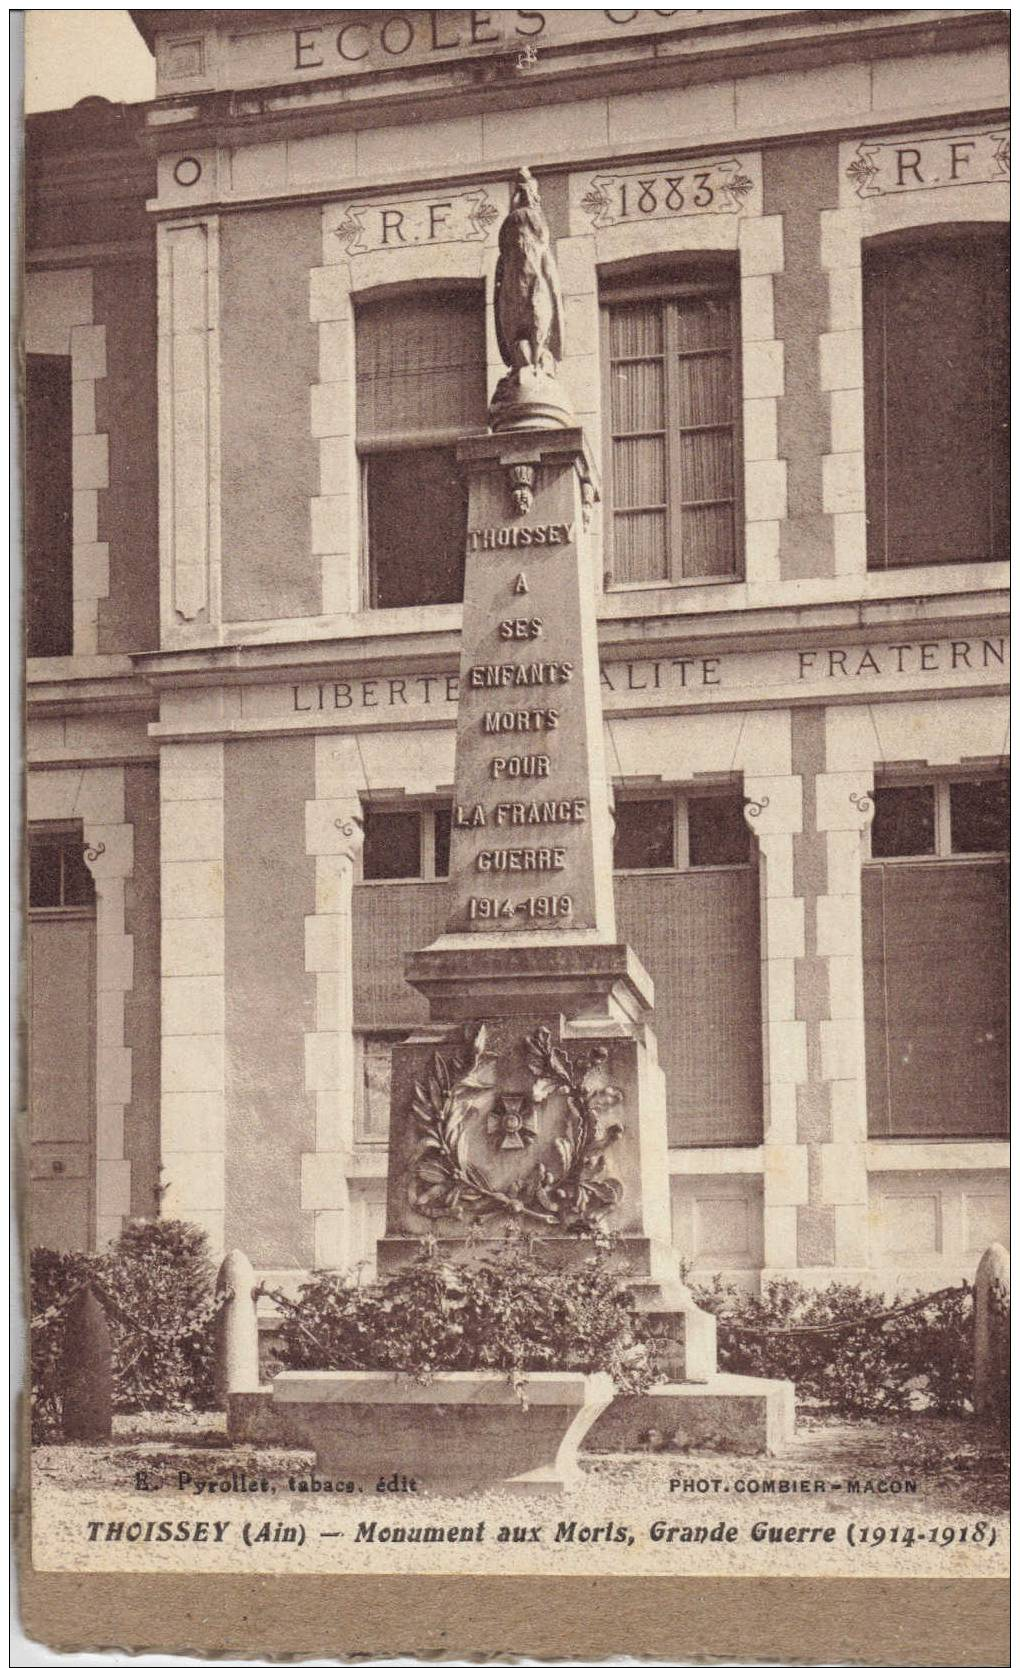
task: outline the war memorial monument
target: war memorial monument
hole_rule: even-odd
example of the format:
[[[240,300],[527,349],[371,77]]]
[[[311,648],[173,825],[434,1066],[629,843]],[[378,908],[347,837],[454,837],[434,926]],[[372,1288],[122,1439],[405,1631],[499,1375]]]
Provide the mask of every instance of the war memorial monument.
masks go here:
[[[644,1396],[620,1396],[595,1421],[589,1443],[596,1448],[636,1449],[652,1426],[667,1425],[676,1445],[775,1453],[794,1429],[793,1384],[717,1373],[715,1317],[693,1304],[670,1241],[665,1083],[655,1047],[653,983],[631,948],[617,939],[612,888],[612,807],[605,763],[595,615],[596,577],[589,527],[600,488],[592,454],[558,377],[564,324],[559,279],[536,183],[522,168],[500,234],[494,300],[497,340],[508,370],[492,395],[488,433],[464,439],[456,453],[468,480],[468,526],[447,924],[438,940],[405,956],[406,977],[429,1001],[431,1028],[393,1047],[386,1233],[377,1246],[382,1277],[419,1255],[423,1241],[449,1258],[480,1256],[515,1233],[524,1233],[547,1260],[562,1263],[590,1253],[593,1236],[611,1237],[633,1279],[635,1299],[654,1333],[669,1381]],[[323,1457],[334,1389],[287,1374],[275,1384],[274,1409],[309,1418],[308,1398],[326,1400],[307,1427]]]

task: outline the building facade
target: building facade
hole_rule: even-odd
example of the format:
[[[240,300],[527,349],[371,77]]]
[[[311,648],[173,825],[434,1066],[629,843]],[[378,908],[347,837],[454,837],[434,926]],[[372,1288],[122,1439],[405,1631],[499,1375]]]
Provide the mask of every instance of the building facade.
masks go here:
[[[186,1217],[275,1279],[372,1260],[384,1213],[390,1046],[427,1020],[401,959],[441,930],[449,845],[466,500],[456,441],[481,429],[501,365],[491,320],[497,234],[515,169],[531,165],[551,227],[566,306],[565,382],[603,473],[595,567],[607,755],[614,788],[617,927],[651,972],[668,1098],[674,1244],[692,1278],[858,1280],[889,1289],[944,1286],[1007,1232],[1007,63],[1004,13],[947,11],[142,12],[134,15],[156,59],[157,98],[147,106],[83,105],[28,120],[24,289],[27,704],[27,1054],[30,1240],[62,1249],[106,1244],[132,1215]]]

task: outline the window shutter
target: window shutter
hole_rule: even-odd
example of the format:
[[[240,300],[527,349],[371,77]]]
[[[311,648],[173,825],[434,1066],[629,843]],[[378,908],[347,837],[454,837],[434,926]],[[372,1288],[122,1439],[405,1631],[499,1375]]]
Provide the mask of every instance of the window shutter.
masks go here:
[[[869,567],[880,568],[946,562],[1004,559],[1008,553],[1007,246],[1004,236],[981,234],[864,253],[865,406]]]
[[[615,580],[622,583],[669,578],[666,477],[667,461],[664,325],[662,305],[658,300],[613,306],[608,309],[609,414],[612,479],[612,526]]]
[[[401,882],[354,885],[352,903],[353,966],[357,969],[354,997],[354,1024],[360,1028],[378,1029],[401,1025],[416,1026],[428,1018],[428,1002],[407,984],[403,970],[404,952],[432,941],[442,933],[449,907],[446,881],[409,885]]]
[[[873,1137],[983,1138],[1006,1135],[1008,1100],[1008,870],[1003,863],[901,863],[866,866],[862,879],[864,986],[869,1134]]]
[[[484,300],[479,292],[474,290],[445,295],[421,295],[367,304],[356,311],[357,438],[361,450],[376,444],[423,441],[438,434],[455,434],[484,426],[486,409]]]
[[[621,940],[631,944],[655,983],[655,1029],[666,1082],[669,1144],[682,1147],[756,1145],[763,1140],[761,982],[758,871],[752,867],[724,872],[615,876],[618,930]]]
[[[25,416],[25,530],[27,655],[56,656],[72,654],[72,454],[71,361],[69,355],[26,355]]]
[[[736,565],[735,513],[738,499],[735,445],[736,421],[736,298],[728,294],[686,295],[672,304],[671,313],[677,367],[672,418],[677,456],[672,472],[677,487],[674,526],[685,578],[713,577],[733,573]]]

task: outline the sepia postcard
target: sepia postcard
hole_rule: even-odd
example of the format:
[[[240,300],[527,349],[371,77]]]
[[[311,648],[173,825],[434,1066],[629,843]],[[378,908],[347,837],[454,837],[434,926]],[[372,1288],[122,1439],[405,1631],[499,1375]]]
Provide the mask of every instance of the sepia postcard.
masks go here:
[[[26,1337],[20,1506],[22,1626],[46,1648],[288,1655],[1005,1662],[1009,1388],[1008,982],[1009,14],[992,8],[414,10],[373,7],[27,12],[18,314],[24,711],[18,1156]]]

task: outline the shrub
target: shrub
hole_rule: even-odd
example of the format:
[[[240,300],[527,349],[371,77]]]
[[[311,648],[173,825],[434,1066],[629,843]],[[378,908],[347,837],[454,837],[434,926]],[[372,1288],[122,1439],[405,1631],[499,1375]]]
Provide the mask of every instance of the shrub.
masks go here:
[[[274,1345],[279,1363],[287,1368],[389,1370],[427,1379],[435,1371],[488,1369],[516,1374],[547,1370],[610,1373],[619,1389],[641,1390],[657,1380],[650,1342],[640,1316],[635,1315],[624,1272],[614,1263],[611,1248],[597,1244],[591,1255],[574,1268],[553,1268],[517,1244],[512,1243],[476,1263],[451,1264],[425,1249],[417,1260],[384,1282],[363,1286],[336,1274],[322,1274],[303,1285],[296,1301],[275,1293],[283,1321]]]
[[[58,1253],[36,1247],[30,1255],[32,1440],[41,1441],[59,1432],[61,1417],[61,1358],[66,1300],[88,1280],[108,1317],[113,1355],[114,1409],[120,1411],[177,1409],[210,1405],[213,1389],[214,1276],[203,1231],[187,1223],[167,1220],[131,1222],[108,1253]]]
[[[82,1286],[89,1275],[95,1278],[102,1259],[82,1253],[58,1253],[45,1248],[33,1248],[30,1258],[30,1363],[32,1440],[38,1442],[59,1431],[62,1411],[61,1383],[64,1336],[63,1311],[68,1299]]]
[[[895,1413],[921,1408],[944,1414],[959,1414],[969,1408],[972,1389],[972,1289],[964,1285],[933,1297],[923,1306],[895,1315],[903,1303],[853,1285],[834,1283],[819,1291],[789,1280],[771,1281],[758,1298],[718,1279],[692,1290],[696,1303],[718,1315],[720,1370],[794,1380],[798,1400],[845,1413]],[[827,1332],[763,1332],[767,1329],[813,1327],[863,1320],[870,1323]]]

